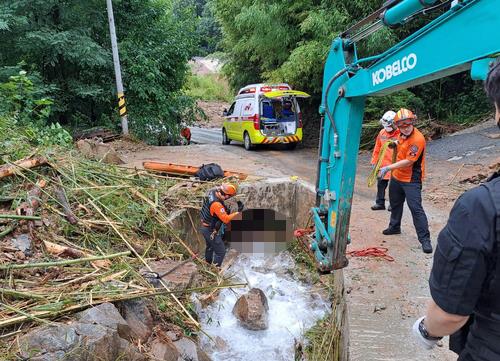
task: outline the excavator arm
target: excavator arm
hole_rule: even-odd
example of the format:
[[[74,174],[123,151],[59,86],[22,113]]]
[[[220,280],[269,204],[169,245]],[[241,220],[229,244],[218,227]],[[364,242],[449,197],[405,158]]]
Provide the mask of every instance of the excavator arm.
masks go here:
[[[320,112],[322,116],[316,192],[316,205],[311,209],[315,225],[315,233],[310,245],[318,264],[318,268],[324,271],[343,268],[348,264],[345,252],[349,239],[349,225],[365,100],[367,96],[381,96],[470,69],[473,79],[484,79],[490,66],[500,54],[500,0],[465,0],[461,1],[413,0],[387,1],[384,7],[348,30],[333,41],[324,69],[323,94]],[[382,54],[363,59],[357,59],[356,42],[383,26],[398,26],[429,8],[444,7],[449,8],[446,12]]]

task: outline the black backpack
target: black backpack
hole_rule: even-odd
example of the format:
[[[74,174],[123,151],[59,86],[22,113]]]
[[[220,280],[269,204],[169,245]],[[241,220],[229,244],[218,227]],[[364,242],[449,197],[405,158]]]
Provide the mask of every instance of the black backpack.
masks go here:
[[[195,174],[196,177],[203,181],[208,181],[224,177],[224,173],[222,169],[218,164],[214,163],[209,163],[211,164],[203,164]]]

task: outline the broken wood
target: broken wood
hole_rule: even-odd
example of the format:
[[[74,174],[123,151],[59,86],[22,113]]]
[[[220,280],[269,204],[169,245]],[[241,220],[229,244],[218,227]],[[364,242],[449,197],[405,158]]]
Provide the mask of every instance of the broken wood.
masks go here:
[[[0,179],[14,174],[19,168],[24,169],[29,169],[40,165],[47,164],[46,158],[39,156],[37,156],[32,158],[20,160],[15,162],[11,164],[3,165],[5,166],[0,167]]]
[[[95,257],[93,254],[67,246],[63,246],[52,242],[47,241],[43,241],[45,247],[48,253],[61,257],[79,258],[90,257]],[[111,262],[105,258],[104,260],[100,260],[92,261],[91,263],[94,267],[99,268],[107,268],[111,266]]]
[[[76,217],[72,211],[70,206],[63,188],[57,185],[56,185],[54,189],[55,195],[56,198],[62,207],[64,212],[65,216],[69,223],[74,225],[78,223],[77,217]]]

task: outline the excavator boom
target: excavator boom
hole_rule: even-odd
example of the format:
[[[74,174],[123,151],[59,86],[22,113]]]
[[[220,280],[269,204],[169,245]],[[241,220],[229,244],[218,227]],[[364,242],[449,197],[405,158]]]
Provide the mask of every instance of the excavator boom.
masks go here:
[[[315,255],[319,269],[326,271],[345,267],[347,263],[345,252],[349,239],[348,232],[365,101],[367,96],[381,96],[470,69],[473,79],[484,79],[490,66],[500,54],[499,30],[500,26],[500,0],[470,0],[441,2],[436,0],[395,0],[387,2],[377,15],[364,19],[361,25],[355,25],[333,41],[324,69],[323,93],[320,111],[322,117],[316,191],[316,206],[311,209],[315,225],[315,234],[310,246]],[[395,26],[406,22],[428,8],[438,8],[449,7],[446,12],[410,36],[381,54],[358,60],[355,42],[381,26]]]

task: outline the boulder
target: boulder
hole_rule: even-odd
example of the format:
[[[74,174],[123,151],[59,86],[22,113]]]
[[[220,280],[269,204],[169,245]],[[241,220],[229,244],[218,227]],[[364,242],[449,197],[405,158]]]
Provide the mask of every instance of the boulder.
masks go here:
[[[129,300],[122,303],[122,313],[125,320],[129,326],[131,330],[132,338],[140,340],[143,344],[148,340],[152,333],[153,325],[153,318],[147,306],[145,301],[141,299],[137,299],[135,300]]]
[[[82,139],[77,141],[76,145],[80,152],[87,157],[91,158],[95,160],[110,164],[124,164],[125,162],[121,159],[116,151],[109,145],[104,143],[99,139]]]
[[[19,341],[19,351],[21,356],[26,359],[41,361],[53,361],[62,360],[65,354],[78,345],[80,338],[73,327],[71,325],[61,324],[56,327],[52,326],[44,327],[36,329],[21,337]]]
[[[242,326],[250,330],[263,330],[268,328],[268,314],[269,308],[267,299],[263,291],[257,288],[252,288],[248,293],[243,295],[238,299],[233,308],[232,312],[240,322]]]
[[[164,260],[152,262],[150,264],[151,269],[159,275],[164,275],[162,279],[170,290],[180,291],[190,287],[193,283],[197,274],[197,268],[195,263],[189,262],[184,263],[179,261],[169,260]],[[143,276],[156,288],[162,288],[162,286],[158,279],[153,276],[146,268],[142,268],[140,271]],[[165,275],[164,274],[170,272]]]
[[[179,357],[176,361],[211,361],[210,357],[202,350],[199,347],[195,342],[188,338],[184,337],[172,343],[179,353]]]
[[[21,356],[32,361],[55,361],[62,360],[85,361],[114,361],[120,359],[131,361],[146,361],[145,357],[129,342],[125,338],[129,339],[132,332],[126,321],[122,318],[117,309],[111,303],[105,303],[77,314],[78,321],[68,324],[59,324],[55,326],[48,326],[33,330],[20,338],[19,349]]]
[[[114,305],[110,303],[103,303],[95,307],[86,310],[76,315],[77,320],[83,323],[101,325],[117,331],[119,336],[127,340],[132,340],[132,331],[130,327]]]
[[[151,355],[153,358],[153,360],[172,361],[177,361],[180,355],[177,349],[170,340],[163,341],[163,340],[156,339],[151,342]]]

